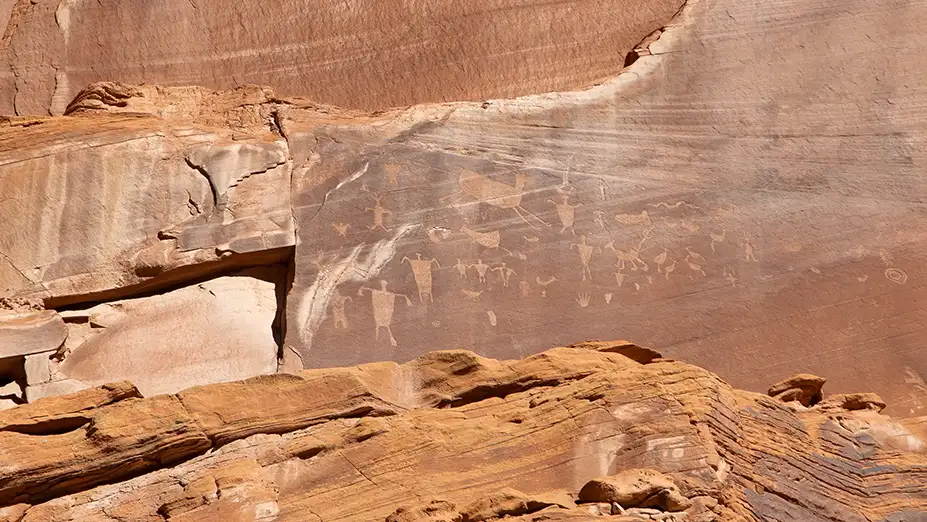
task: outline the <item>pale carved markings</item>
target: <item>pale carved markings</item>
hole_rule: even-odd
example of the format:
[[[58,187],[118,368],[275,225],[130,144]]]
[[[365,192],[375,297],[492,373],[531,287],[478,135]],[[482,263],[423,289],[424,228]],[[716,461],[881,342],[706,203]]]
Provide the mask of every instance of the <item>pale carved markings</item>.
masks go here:
[[[457,258],[457,263],[453,267],[457,270],[459,278],[463,279],[467,279],[468,264],[462,262],[460,258]]]
[[[484,290],[474,291],[465,289],[461,289],[461,292],[467,300],[472,301],[479,301],[482,294],[483,294]]]
[[[519,282],[519,289],[523,297],[528,297],[530,294],[531,286],[529,282],[525,279],[524,279]]]
[[[587,293],[582,293],[573,299],[578,303],[580,307],[584,308],[588,307],[591,301],[591,296]]]
[[[536,282],[541,288],[541,297],[547,297],[547,287],[551,284],[557,281],[556,277],[552,276],[544,280],[541,279],[540,276],[536,276]]]
[[[467,266],[476,270],[478,277],[478,281],[481,283],[486,283],[486,275],[490,266],[487,264],[483,263],[482,259],[478,259],[476,263]]]
[[[435,244],[439,244],[447,240],[451,237],[451,231],[444,227],[433,226],[428,229],[426,233],[430,241]]]
[[[921,395],[927,395],[927,383],[915,370],[908,366],[905,366],[905,373],[904,382],[910,386],[911,391],[910,396],[916,407],[918,410],[923,406],[917,392]]]
[[[398,186],[398,176],[402,169],[401,165],[393,163],[385,164],[383,168],[386,175],[388,185],[395,187]]]
[[[501,266],[491,268],[491,271],[495,272],[499,272],[503,283],[503,287],[505,288],[509,287],[509,282],[511,276],[516,274],[516,271],[508,267],[505,262],[501,262]]]
[[[530,179],[528,175],[520,172],[515,174],[515,182],[514,186],[494,180],[488,177],[468,169],[462,169],[459,175],[458,182],[459,189],[456,193],[440,198],[440,202],[445,202],[451,198],[465,196],[501,209],[511,209],[527,224],[532,228],[536,228],[525,216],[529,216],[543,225],[549,227],[550,225],[537,216],[523,208],[521,204],[524,190]]]
[[[346,237],[349,227],[350,229],[350,224],[342,222],[332,224],[333,230],[341,237]]]
[[[358,291],[358,295],[363,295],[364,290],[370,292],[375,326],[375,339],[379,341],[380,330],[385,328],[391,346],[396,347],[398,344],[391,329],[392,321],[395,309],[395,300],[398,296],[404,298],[407,306],[412,306],[411,299],[407,296],[403,294],[394,293],[387,290],[388,282],[384,280],[380,280],[380,288],[378,289],[362,286]]]
[[[759,262],[758,258],[756,256],[756,249],[751,240],[750,236],[745,233],[741,235],[742,242],[741,245],[744,250],[744,260],[748,262]]]
[[[886,267],[883,273],[886,278],[890,281],[903,286],[908,280],[908,274],[902,269],[892,266],[894,264],[895,260],[893,255],[887,251],[883,250],[880,253],[880,257],[883,263]]]
[[[334,328],[338,329],[339,328],[347,329],[348,327],[346,311],[346,302],[354,300],[349,296],[345,296],[340,293],[337,288],[336,288],[332,297],[332,309],[334,320]]]
[[[699,273],[703,276],[707,276],[703,268],[708,263],[704,256],[699,253],[694,251],[688,245],[685,248],[687,254],[684,260],[692,271]]]
[[[580,238],[580,243],[570,244],[571,251],[575,247],[580,257],[582,277],[582,281],[587,281],[587,273],[588,275],[588,280],[592,280],[592,275],[590,266],[590,262],[595,250],[601,251],[601,248],[588,244],[586,235],[582,235]]]
[[[725,242],[727,237],[727,231],[725,226],[722,227],[720,232],[710,232],[709,235],[710,242],[710,246],[712,253],[716,253],[716,247],[717,245]]]
[[[663,252],[657,255],[653,258],[653,262],[656,264],[658,273],[663,274],[666,280],[670,280],[670,274],[674,272],[677,264],[677,260],[669,256],[669,252],[664,246]],[[668,262],[669,259],[672,262]]]
[[[575,219],[575,209],[584,205],[581,203],[574,205],[570,205],[569,202],[570,197],[568,193],[561,196],[561,202],[559,203],[553,200],[549,199],[547,201],[555,205],[559,217],[562,225],[560,232],[560,234],[564,234],[568,228],[574,237],[576,234],[574,227]]]
[[[470,229],[465,223],[461,228],[461,232],[467,236],[471,242],[475,244],[491,250],[499,249],[505,252],[510,256],[523,260],[528,259],[525,254],[514,252],[506,248],[501,246],[501,231],[497,230],[488,232],[481,232]]]
[[[424,304],[426,295],[430,303],[434,303],[432,292],[433,285],[432,272],[432,264],[441,269],[440,263],[435,258],[429,259],[422,259],[421,253],[416,253],[416,259],[411,259],[407,257],[402,257],[401,264],[408,262],[412,270],[414,279],[417,285],[420,302]]]
[[[653,229],[652,227],[644,231],[641,239],[636,246],[630,249],[626,250],[616,248],[613,240],[606,245],[606,248],[614,251],[616,256],[616,261],[615,268],[619,271],[627,269],[634,271],[640,270],[645,271],[649,271],[650,267],[641,257],[643,246],[647,241],[653,238]]]
[[[497,317],[494,311],[486,311],[489,320],[489,324],[492,326],[497,326],[498,322]]]
[[[381,229],[386,232],[390,231],[385,225],[385,218],[392,215],[394,213],[382,205],[382,200],[384,196],[378,194],[368,189],[367,190],[375,203],[374,207],[369,207],[365,208],[365,212],[373,212],[373,225],[368,226],[368,230],[374,230]]]
[[[606,292],[604,295],[604,299],[606,304],[608,304],[610,303],[612,299],[614,294],[611,292]]]

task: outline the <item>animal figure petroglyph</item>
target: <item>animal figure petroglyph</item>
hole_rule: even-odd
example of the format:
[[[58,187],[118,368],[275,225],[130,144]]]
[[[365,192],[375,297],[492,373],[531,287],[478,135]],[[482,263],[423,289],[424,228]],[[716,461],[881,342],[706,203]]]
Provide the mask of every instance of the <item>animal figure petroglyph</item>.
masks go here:
[[[450,237],[450,232],[447,228],[439,227],[430,227],[426,233],[429,239],[432,243],[439,244]]]
[[[538,275],[536,278],[536,282],[542,289],[541,294],[542,298],[547,296],[547,286],[557,281],[556,277],[552,276],[546,280],[542,281]]]
[[[488,232],[480,232],[472,230],[466,224],[461,227],[461,232],[465,234],[476,244],[489,249],[499,249],[506,252],[509,255],[523,260],[528,258],[523,254],[514,252],[504,247],[500,247],[501,241],[501,234],[499,230]]]
[[[576,247],[579,254],[581,263],[582,278],[583,282],[587,280],[587,273],[588,275],[588,280],[592,278],[591,270],[589,265],[593,254],[596,249],[601,250],[599,247],[587,244],[587,240],[585,235],[580,236],[580,243],[576,244],[571,244],[570,249]]]
[[[687,255],[685,260],[691,270],[698,272],[705,276],[706,274],[703,267],[707,263],[706,259],[702,255],[697,252],[692,251],[690,247],[686,246]]]
[[[348,229],[350,228],[350,224],[341,222],[332,225],[333,228],[338,235],[342,237],[346,237]]]
[[[632,271],[636,271],[639,269],[645,272],[649,270],[649,266],[640,256],[645,242],[653,237],[653,229],[651,228],[644,231],[644,234],[636,247],[628,250],[619,250],[614,245],[614,241],[610,241],[605,247],[612,250],[616,253],[616,268],[620,271],[628,268]]]
[[[483,290],[477,291],[472,291],[464,289],[461,289],[461,291],[467,300],[472,301],[479,301],[481,295],[484,291]]]
[[[477,263],[468,265],[470,267],[476,269],[478,275],[478,279],[480,283],[486,283],[486,276],[487,272],[490,267],[488,264],[483,263],[481,259],[477,259]]]
[[[502,266],[491,268],[491,271],[500,273],[500,276],[503,282],[503,287],[508,287],[510,278],[513,275],[517,273],[512,269],[506,266],[506,263],[502,262],[501,265]]]
[[[385,328],[389,337],[390,345],[396,347],[398,344],[391,330],[391,324],[394,313],[395,305],[395,299],[398,297],[404,297],[407,306],[411,306],[411,300],[408,296],[391,292],[387,290],[388,281],[380,280],[380,289],[369,288],[365,286],[358,289],[358,295],[363,295],[363,291],[370,291],[375,325],[375,339],[379,341],[379,333],[381,328]]]
[[[511,209],[527,224],[533,228],[537,228],[527,219],[526,215],[531,217],[545,226],[551,226],[532,213],[523,208],[521,204],[524,190],[530,178],[524,173],[516,173],[514,186],[497,181],[468,169],[462,169],[459,175],[458,185],[460,189],[456,193],[440,198],[441,203],[453,197],[467,196],[478,201],[503,209]]]
[[[698,206],[690,204],[685,201],[678,201],[674,204],[670,204],[662,201],[656,204],[647,204],[648,207],[654,208],[677,209],[683,206],[691,209],[702,210],[702,208]]]
[[[404,256],[400,263],[409,262],[418,290],[420,302],[424,304],[424,297],[427,296],[430,302],[434,302],[432,294],[432,263],[439,268],[441,267],[437,259],[422,259],[421,253],[416,253],[416,259],[411,259]]]
[[[569,202],[570,195],[562,195],[562,202],[558,203],[550,199],[548,201],[556,206],[557,210],[562,226],[560,233],[562,234],[568,229],[575,235],[574,225],[575,221],[575,209],[582,205],[582,203],[575,205],[570,205]]]
[[[633,225],[641,225],[649,227],[652,226],[652,221],[647,211],[643,210],[640,214],[617,214],[614,218],[619,224],[628,226]]]
[[[675,270],[677,263],[677,259],[669,257],[668,250],[664,248],[663,252],[654,257],[653,261],[657,266],[658,273],[663,273],[668,281],[670,274]],[[668,259],[672,261],[671,263],[667,263]]]

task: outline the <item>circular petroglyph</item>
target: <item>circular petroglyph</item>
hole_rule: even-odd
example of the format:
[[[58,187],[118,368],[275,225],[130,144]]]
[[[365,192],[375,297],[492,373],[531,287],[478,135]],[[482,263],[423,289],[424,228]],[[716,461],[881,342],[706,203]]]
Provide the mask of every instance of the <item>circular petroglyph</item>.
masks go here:
[[[886,278],[895,283],[900,284],[905,284],[908,278],[908,276],[904,270],[897,268],[891,267],[893,268],[887,268],[884,273]]]

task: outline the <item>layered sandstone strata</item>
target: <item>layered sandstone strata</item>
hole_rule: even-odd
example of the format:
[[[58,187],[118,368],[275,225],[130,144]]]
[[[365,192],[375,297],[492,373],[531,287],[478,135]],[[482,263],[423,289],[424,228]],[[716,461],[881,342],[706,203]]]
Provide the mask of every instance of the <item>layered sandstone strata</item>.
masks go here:
[[[175,394],[142,398],[130,383],[116,383],[66,396],[44,399],[0,414],[0,518],[21,522],[106,520],[161,521],[406,521],[531,520],[799,521],[824,522],[917,520],[927,512],[927,426],[922,419],[893,420],[870,408],[809,407],[735,389],[701,368],[657,357],[637,358],[639,348],[620,342],[598,342],[553,349],[521,360],[498,361],[460,350],[430,353],[405,364],[383,362],[347,368],[312,370],[194,388]]]

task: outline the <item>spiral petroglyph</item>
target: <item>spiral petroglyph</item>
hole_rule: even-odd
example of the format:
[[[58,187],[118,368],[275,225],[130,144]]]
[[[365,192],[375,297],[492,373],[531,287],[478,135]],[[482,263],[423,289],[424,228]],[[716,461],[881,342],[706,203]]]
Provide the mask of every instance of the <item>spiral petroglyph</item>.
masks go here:
[[[895,283],[900,284],[906,284],[908,277],[907,273],[903,270],[898,268],[891,267],[886,269],[884,273],[886,278]]]

